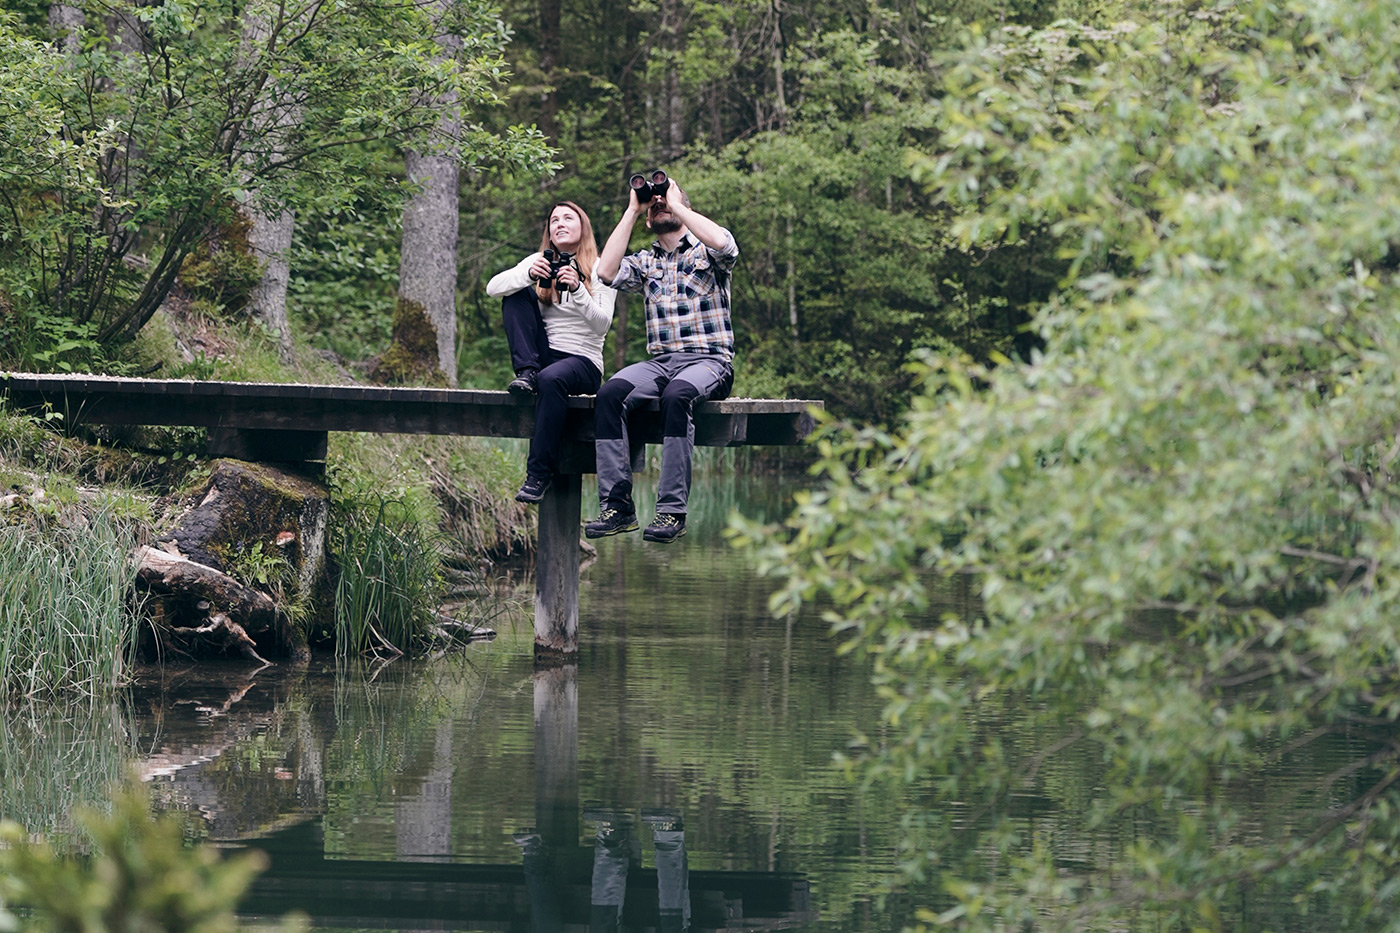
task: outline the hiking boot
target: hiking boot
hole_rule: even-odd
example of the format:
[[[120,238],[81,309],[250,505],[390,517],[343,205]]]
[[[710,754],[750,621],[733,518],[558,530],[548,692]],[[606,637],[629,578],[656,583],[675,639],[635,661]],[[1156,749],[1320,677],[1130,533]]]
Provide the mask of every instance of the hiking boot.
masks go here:
[[[541,478],[528,475],[515,497],[515,501],[532,504],[541,502],[551,483],[551,478]]]
[[[634,511],[625,512],[612,508],[605,508],[600,513],[598,517],[584,526],[584,530],[586,538],[598,538],[637,530],[638,525]]]
[[[670,543],[686,533],[686,518],[685,514],[658,513],[653,521],[645,530],[643,534],[643,540],[660,543]]]
[[[537,393],[537,370],[521,370],[507,386],[507,391],[516,398],[533,398]]]

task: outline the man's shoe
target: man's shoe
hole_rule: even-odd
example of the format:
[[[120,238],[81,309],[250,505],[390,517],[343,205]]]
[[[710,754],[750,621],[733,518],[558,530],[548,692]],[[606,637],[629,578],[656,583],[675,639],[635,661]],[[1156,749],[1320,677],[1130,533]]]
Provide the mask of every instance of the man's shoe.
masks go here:
[[[514,397],[521,398],[534,397],[537,393],[537,372],[533,370],[523,370],[507,385],[507,391]]]
[[[643,533],[643,540],[660,543],[671,543],[686,533],[686,518],[685,514],[659,513]]]
[[[551,483],[551,478],[543,478],[528,476],[515,496],[515,501],[532,504],[541,502]]]
[[[623,512],[617,509],[605,508],[600,513],[598,517],[584,526],[585,536],[591,539],[634,531],[638,528],[635,512]]]

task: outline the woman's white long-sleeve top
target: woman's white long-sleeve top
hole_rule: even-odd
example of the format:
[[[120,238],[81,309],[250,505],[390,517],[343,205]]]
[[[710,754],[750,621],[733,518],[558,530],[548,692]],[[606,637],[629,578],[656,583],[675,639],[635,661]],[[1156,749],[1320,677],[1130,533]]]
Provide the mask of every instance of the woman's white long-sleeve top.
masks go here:
[[[613,319],[617,291],[600,282],[594,274],[591,291],[581,285],[573,292],[563,292],[558,303],[540,302],[540,309],[550,347],[555,351],[584,357],[592,362],[601,374],[603,370],[602,351],[605,337]],[[494,297],[503,297],[534,285],[528,271],[542,253],[536,252],[529,255],[516,265],[495,275],[486,286],[487,295]]]

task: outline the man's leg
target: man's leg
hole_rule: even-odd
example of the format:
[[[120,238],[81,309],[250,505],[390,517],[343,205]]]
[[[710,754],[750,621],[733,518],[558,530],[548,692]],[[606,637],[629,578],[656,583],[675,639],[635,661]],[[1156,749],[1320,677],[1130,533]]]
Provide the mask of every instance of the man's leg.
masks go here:
[[[729,384],[732,372],[730,365],[718,357],[708,358],[700,357],[675,373],[659,397],[663,424],[663,449],[656,511],[658,516],[665,514],[685,516],[692,476],[692,458],[694,442],[693,410],[696,403],[713,397]]]
[[[595,449],[600,508],[602,512],[615,510],[622,514],[635,515],[632,491],[631,455],[629,444],[627,415],[641,403],[659,396],[665,371],[652,361],[644,361],[625,367],[605,382],[597,395],[595,406]]]

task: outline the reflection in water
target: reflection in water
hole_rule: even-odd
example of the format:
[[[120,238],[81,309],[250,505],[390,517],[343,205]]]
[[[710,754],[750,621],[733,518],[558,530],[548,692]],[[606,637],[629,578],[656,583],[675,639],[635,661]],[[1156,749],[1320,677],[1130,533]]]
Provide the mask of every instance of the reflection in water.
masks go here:
[[[0,719],[5,815],[33,813],[38,827],[74,802],[102,799],[107,783],[134,762],[143,769],[159,806],[193,814],[196,834],[221,845],[263,848],[272,864],[242,909],[258,917],[304,909],[320,927],[387,930],[583,928],[720,930],[738,918],[748,930],[884,931],[901,923],[867,913],[882,882],[892,874],[900,801],[852,788],[830,762],[854,733],[875,734],[879,702],[861,668],[835,656],[823,622],[812,614],[774,621],[766,610],[768,588],[718,536],[724,517],[716,513],[671,551],[612,541],[585,575],[581,596],[579,664],[535,671],[531,619],[501,619],[501,638],[443,659],[371,668],[208,666],[147,677],[120,706],[62,728],[55,722]],[[530,890],[530,877],[547,880],[555,914]],[[647,821],[647,817],[677,817],[674,827]],[[746,514],[777,516],[755,504]],[[516,842],[538,836],[538,850]]]
[[[636,917],[638,924],[624,924],[630,867],[640,860],[640,849],[633,837],[630,815],[594,812],[591,816],[597,826],[592,852],[592,869],[589,893],[589,933],[619,933],[631,926],[653,927],[662,933],[683,933],[690,929],[691,915],[689,872],[682,819],[678,814],[650,814],[643,817],[651,827],[651,839],[655,857],[655,915],[649,918]],[[564,929],[560,859],[537,832],[516,834],[515,840],[522,848],[522,866],[530,893],[532,928],[540,933]],[[646,913],[640,909],[633,911],[634,916]]]

